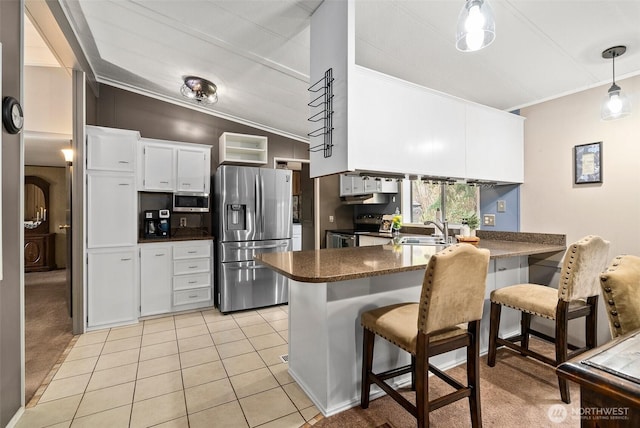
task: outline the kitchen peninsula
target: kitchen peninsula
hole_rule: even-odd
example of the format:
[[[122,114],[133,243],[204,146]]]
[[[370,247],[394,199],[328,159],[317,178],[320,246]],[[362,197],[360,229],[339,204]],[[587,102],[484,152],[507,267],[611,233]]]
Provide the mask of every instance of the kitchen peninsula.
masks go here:
[[[428,245],[389,245],[279,253],[267,253],[256,256],[256,260],[289,278],[289,372],[326,417],[359,404],[360,391],[362,332],[359,319],[362,312],[378,307],[406,301],[418,301],[425,269],[430,257],[444,247]],[[489,249],[491,253],[484,312],[481,328],[481,352],[486,352],[489,324],[489,295],[493,289],[528,281],[528,256],[534,254],[558,254],[566,249],[565,235],[497,232],[482,232],[479,247]],[[379,340],[376,344],[374,367],[380,371],[409,363],[409,356],[398,348]],[[447,369],[465,361],[464,351],[455,351],[431,360],[441,369]],[[501,331],[508,333],[518,331],[520,318],[514,313],[503,317]],[[383,393],[378,389],[372,389],[374,398]],[[398,379],[400,384],[407,379]]]

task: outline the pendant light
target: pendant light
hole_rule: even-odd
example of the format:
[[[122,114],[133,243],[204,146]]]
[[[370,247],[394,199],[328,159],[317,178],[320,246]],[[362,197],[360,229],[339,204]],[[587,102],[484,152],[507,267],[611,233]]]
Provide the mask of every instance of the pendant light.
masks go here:
[[[205,79],[194,76],[186,76],[183,78],[184,82],[181,88],[182,95],[201,104],[214,104],[218,101],[217,88],[215,84]]]
[[[456,36],[456,47],[459,51],[466,52],[470,52],[479,50],[491,44],[495,38],[495,22],[492,9],[487,0],[467,0],[458,17]]]
[[[604,101],[603,102],[601,110],[601,118],[604,120],[613,120],[625,117],[631,114],[631,105],[628,98],[621,92],[621,88],[615,83],[615,58],[620,56],[626,52],[626,46],[617,46],[604,50],[602,53],[602,57],[606,59],[612,59],[613,71],[613,82]]]

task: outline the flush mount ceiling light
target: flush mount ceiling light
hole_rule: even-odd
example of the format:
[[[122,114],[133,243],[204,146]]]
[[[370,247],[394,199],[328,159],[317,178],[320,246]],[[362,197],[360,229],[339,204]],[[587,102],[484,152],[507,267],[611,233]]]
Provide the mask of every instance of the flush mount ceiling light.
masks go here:
[[[203,78],[192,76],[183,76],[184,83],[180,90],[183,96],[198,103],[207,105],[214,104],[218,101],[217,90],[217,86],[213,83]]]
[[[491,44],[495,38],[495,23],[492,9],[487,0],[467,0],[458,17],[456,36],[456,47],[459,51],[466,52],[470,52],[479,50]]]
[[[617,46],[606,49],[602,53],[602,57],[606,59],[612,59],[613,73],[613,82],[604,101],[603,102],[601,110],[601,118],[604,120],[612,120],[625,117],[631,114],[631,105],[629,99],[621,92],[621,88],[615,83],[615,58],[620,56],[626,52],[626,46]]]

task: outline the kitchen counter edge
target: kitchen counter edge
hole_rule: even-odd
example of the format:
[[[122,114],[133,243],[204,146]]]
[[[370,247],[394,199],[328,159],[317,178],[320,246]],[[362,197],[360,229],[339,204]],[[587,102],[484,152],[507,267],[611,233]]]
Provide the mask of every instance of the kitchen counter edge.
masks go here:
[[[335,282],[416,270],[425,269],[430,256],[444,247],[434,246],[406,245],[377,245],[379,246],[339,248],[280,253],[265,253],[254,256],[256,261],[291,279],[301,282],[316,283]],[[481,239],[478,247],[490,250],[490,259],[524,256],[539,254],[551,254],[566,251],[566,245],[543,243]],[[422,257],[417,258],[412,254],[417,251],[422,252]],[[411,257],[403,257],[404,252],[412,252]]]

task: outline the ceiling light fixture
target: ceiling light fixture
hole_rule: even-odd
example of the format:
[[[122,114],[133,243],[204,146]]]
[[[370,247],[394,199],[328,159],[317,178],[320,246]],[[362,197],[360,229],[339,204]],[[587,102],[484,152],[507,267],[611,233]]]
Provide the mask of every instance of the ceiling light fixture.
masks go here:
[[[604,120],[612,120],[622,118],[631,115],[631,105],[629,99],[621,92],[621,88],[615,83],[615,58],[620,56],[626,52],[626,46],[616,46],[607,49],[602,52],[602,57],[606,59],[612,59],[613,73],[613,82],[602,105],[601,112],[601,118]]]
[[[214,104],[218,101],[217,90],[217,86],[213,83],[203,78],[192,76],[183,76],[184,83],[180,90],[183,96],[200,104],[210,105]]]
[[[495,38],[495,22],[492,9],[487,0],[467,0],[458,17],[456,36],[456,47],[459,51],[466,52],[470,52],[479,50],[491,44]]]

